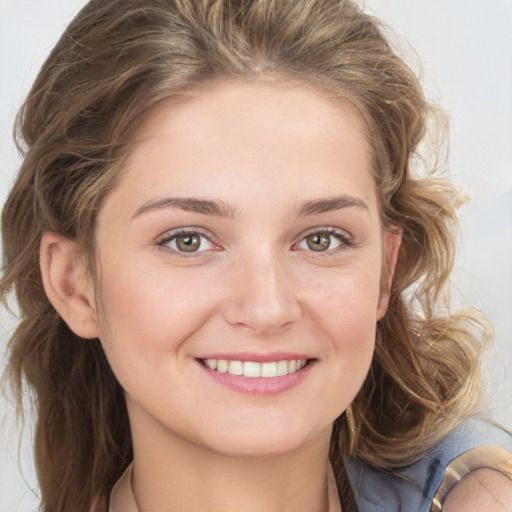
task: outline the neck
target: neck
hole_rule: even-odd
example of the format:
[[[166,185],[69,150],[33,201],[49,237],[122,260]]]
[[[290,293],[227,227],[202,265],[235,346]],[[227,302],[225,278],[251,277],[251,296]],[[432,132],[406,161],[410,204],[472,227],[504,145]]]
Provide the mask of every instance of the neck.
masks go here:
[[[314,439],[289,453],[263,458],[226,456],[209,450],[185,439],[173,435],[161,426],[154,426],[149,430],[132,424],[132,434],[134,445],[134,457],[132,481],[133,493],[140,512],[190,512],[200,510],[215,512],[257,512],[328,511],[327,484],[328,452],[330,436],[330,429]]]

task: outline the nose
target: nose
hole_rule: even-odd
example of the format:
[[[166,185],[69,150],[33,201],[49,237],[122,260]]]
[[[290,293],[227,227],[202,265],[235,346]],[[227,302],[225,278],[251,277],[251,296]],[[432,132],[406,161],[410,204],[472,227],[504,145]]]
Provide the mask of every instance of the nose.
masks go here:
[[[301,313],[301,309],[292,273],[275,254],[253,256],[238,263],[232,270],[229,286],[229,298],[224,305],[224,315],[227,322],[234,326],[248,330],[258,335],[273,334],[278,332],[297,321]]]

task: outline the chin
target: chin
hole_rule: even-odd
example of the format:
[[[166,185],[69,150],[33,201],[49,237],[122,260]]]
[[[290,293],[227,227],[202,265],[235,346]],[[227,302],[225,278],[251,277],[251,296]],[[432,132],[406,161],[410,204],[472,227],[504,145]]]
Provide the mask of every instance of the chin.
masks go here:
[[[255,440],[239,442],[232,442],[227,445],[211,445],[206,447],[212,452],[225,457],[243,459],[264,460],[280,458],[296,451],[302,446],[302,443],[296,442],[285,442],[274,440],[261,439]]]
[[[224,430],[220,433],[211,432],[203,446],[216,454],[228,457],[254,459],[266,459],[279,458],[305,448],[319,439],[330,439],[331,428],[330,424],[324,429],[302,431],[293,427],[293,422],[288,421],[285,425],[264,425],[258,424],[251,428],[240,428]]]

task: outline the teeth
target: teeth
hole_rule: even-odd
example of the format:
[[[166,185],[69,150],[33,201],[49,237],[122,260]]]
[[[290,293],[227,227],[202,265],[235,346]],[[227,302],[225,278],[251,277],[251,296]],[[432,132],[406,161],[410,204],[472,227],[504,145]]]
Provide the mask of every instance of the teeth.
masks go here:
[[[283,376],[294,373],[306,366],[307,360],[284,360],[272,362],[258,363],[260,362],[214,359],[204,359],[206,366],[212,370],[222,373],[228,373],[232,375],[254,378],[270,378],[278,376]]]
[[[240,361],[229,361],[228,367],[228,371],[227,371],[229,374],[238,376],[243,375],[243,363]]]
[[[228,370],[228,361],[224,360],[218,360],[217,362],[217,366],[216,370],[221,373],[226,373]]]
[[[214,370],[218,369],[217,368],[217,360],[215,359],[207,359],[209,360],[205,360],[206,365],[211,369]]]
[[[243,363],[243,375],[247,377],[259,377],[261,376],[262,366],[260,363],[254,362],[248,362],[248,361]]]
[[[277,367],[278,363],[276,362],[269,362],[265,363],[261,363],[261,376],[264,377],[273,377],[277,376]]]
[[[278,362],[277,363],[277,369],[276,371],[278,376],[283,376],[288,374],[288,362],[286,361],[280,361]]]

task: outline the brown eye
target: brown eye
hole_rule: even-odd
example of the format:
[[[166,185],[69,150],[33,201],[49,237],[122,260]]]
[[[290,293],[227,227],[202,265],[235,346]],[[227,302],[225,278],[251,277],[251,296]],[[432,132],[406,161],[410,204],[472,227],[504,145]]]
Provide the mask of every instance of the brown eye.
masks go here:
[[[158,245],[167,247],[177,253],[199,253],[215,249],[215,246],[206,235],[193,231],[184,230],[177,233],[169,235],[159,242]]]
[[[296,249],[315,252],[316,253],[325,253],[325,255],[332,255],[345,248],[354,246],[353,245],[352,237],[342,229],[331,227],[320,228],[305,235],[295,246]]]
[[[331,244],[331,235],[326,232],[317,232],[319,233],[314,233],[306,237],[306,241],[308,248],[314,251],[318,252],[328,250]]]
[[[182,235],[178,235],[175,239],[176,246],[179,251],[186,252],[195,252],[200,248],[201,244],[201,236],[194,234],[184,234]]]

